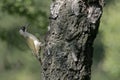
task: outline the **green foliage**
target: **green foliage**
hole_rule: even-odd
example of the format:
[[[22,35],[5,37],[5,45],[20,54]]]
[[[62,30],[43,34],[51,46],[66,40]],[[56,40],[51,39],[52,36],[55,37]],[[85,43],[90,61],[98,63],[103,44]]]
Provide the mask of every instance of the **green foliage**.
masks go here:
[[[49,5],[44,2],[46,1],[39,0],[41,1],[37,0],[32,1],[34,0],[2,0],[1,3],[2,3],[1,6],[1,11],[5,12],[9,13],[8,14],[21,16],[26,18],[28,23],[32,24],[31,25],[31,26],[35,26],[37,27],[36,31],[37,30],[39,29],[37,28],[43,29],[42,31],[43,35],[45,33],[48,22],[47,17],[48,19],[48,12],[47,14],[48,8],[47,10],[48,6],[46,5]],[[46,4],[44,5],[39,5],[41,4]]]
[[[6,11],[11,14],[18,14],[24,16],[28,18],[28,21],[30,19],[31,20],[35,19],[41,15],[45,17],[46,17],[46,13],[39,9],[41,8],[38,8],[42,6],[36,6],[36,5],[35,1],[31,0],[4,0],[2,1],[4,5],[2,5],[2,10],[5,11]]]
[[[40,36],[42,41],[44,39],[42,39],[45,34],[47,30],[48,21],[48,17],[49,13],[48,14],[49,6],[49,2],[51,1],[37,0],[0,0],[0,45],[0,80],[36,80],[40,80],[40,67],[39,63],[33,56],[31,51],[30,50],[26,45],[25,41],[19,34],[19,30],[20,26],[30,23],[30,27],[28,27],[29,31],[37,36],[39,38]]]
[[[99,63],[97,61],[97,66],[94,65],[92,70],[93,70],[92,80],[119,80],[120,74],[120,61],[119,63],[120,57],[120,53],[119,55],[120,51],[120,45],[119,40],[120,42],[120,38],[119,34],[120,34],[119,28],[120,30],[119,24],[120,26],[120,13],[119,15],[120,11],[120,1],[117,0],[111,1],[114,2],[110,4],[108,4],[110,5],[105,7],[103,15],[101,20],[100,31],[102,31],[102,37],[101,35],[100,39],[103,45],[99,47],[103,47],[103,52],[101,52],[101,48],[100,48],[96,46],[98,48],[96,49],[95,50],[94,56],[95,55],[99,53],[99,58],[102,57]],[[96,45],[97,44],[100,42],[96,41]],[[98,40],[99,39],[99,36],[97,37],[98,39],[95,40]],[[94,63],[96,62],[95,60]]]

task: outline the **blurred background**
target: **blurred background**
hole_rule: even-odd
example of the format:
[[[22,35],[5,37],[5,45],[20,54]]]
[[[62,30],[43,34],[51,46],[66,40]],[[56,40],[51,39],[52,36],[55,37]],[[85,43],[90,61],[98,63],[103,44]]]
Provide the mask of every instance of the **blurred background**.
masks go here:
[[[47,30],[47,28],[49,21],[48,19],[49,15],[49,10],[50,0],[0,0],[0,80],[40,80],[40,67],[39,63],[32,54],[30,50],[27,46],[23,38],[20,36],[18,31],[20,26],[30,23],[29,32],[33,33],[43,41]],[[119,63],[120,57],[120,38],[119,34],[120,34],[119,28],[120,30],[119,24],[120,26],[120,0],[106,0],[106,5],[104,8],[104,12],[102,17],[98,35],[95,41],[94,46],[94,56],[92,70],[92,79],[90,80],[120,80],[120,61]]]

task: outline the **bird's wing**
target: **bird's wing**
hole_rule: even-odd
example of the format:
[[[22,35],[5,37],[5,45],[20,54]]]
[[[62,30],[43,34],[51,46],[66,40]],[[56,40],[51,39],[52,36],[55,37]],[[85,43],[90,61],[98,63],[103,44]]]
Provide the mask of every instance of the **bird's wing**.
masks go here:
[[[33,39],[29,38],[27,38],[27,43],[30,48],[31,49],[32,49],[35,54],[36,50],[35,45]]]

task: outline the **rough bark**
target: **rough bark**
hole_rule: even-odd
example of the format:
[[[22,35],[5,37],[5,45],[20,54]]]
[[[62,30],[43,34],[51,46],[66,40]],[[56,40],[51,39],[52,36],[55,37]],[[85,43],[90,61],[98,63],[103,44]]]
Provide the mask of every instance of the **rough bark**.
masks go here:
[[[48,33],[46,37],[46,47],[43,55],[42,62],[42,80],[90,80],[91,70],[92,61],[93,51],[93,43],[97,33],[100,21],[100,16],[101,18],[102,12],[103,0],[53,0],[53,1],[51,5],[51,11],[50,20],[49,29]]]

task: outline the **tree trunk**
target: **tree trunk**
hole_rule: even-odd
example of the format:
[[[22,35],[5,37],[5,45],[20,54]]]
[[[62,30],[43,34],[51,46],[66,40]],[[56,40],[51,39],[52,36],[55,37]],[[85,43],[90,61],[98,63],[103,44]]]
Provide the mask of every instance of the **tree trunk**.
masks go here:
[[[50,22],[48,34],[46,36],[46,41],[45,39],[46,44],[44,53],[42,59],[42,80],[90,80],[91,73],[91,69],[93,52],[93,42],[95,38],[98,31],[99,24],[100,22],[100,18],[102,14],[103,0],[53,0],[52,4],[50,10],[51,8]]]

